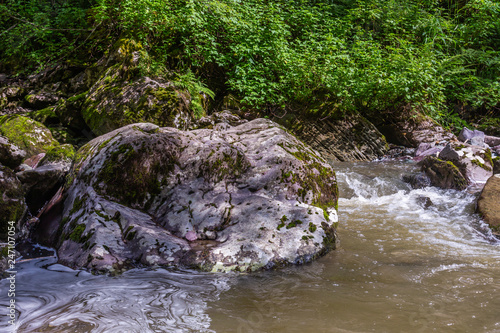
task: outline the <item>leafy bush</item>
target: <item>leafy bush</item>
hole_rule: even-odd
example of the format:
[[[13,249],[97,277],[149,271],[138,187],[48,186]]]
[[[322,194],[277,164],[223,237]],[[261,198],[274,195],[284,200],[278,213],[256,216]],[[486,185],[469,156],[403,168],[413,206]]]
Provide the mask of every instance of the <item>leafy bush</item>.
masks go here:
[[[326,115],[340,115],[357,111],[372,117],[410,105],[451,126],[460,124],[458,116],[472,119],[475,114],[497,116],[500,105],[500,5],[498,0],[358,0],[354,1],[288,0],[97,0],[93,2],[73,0],[61,4],[47,1],[34,1],[5,0],[0,9],[9,8],[0,20],[3,30],[0,42],[8,46],[0,55],[2,59],[22,59],[26,63],[41,65],[85,43],[97,48],[104,36],[134,38],[143,44],[152,58],[149,70],[159,73],[176,71],[179,83],[198,95],[209,91],[202,81],[215,92],[215,100],[222,100],[227,93],[237,97],[243,107],[274,111],[281,110]],[[101,33],[91,34],[98,26]],[[63,26],[74,30],[60,30]]]

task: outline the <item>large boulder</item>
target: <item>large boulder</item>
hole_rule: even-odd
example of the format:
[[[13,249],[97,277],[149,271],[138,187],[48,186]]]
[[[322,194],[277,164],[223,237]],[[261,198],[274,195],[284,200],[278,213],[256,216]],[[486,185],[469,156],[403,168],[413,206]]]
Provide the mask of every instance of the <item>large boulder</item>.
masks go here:
[[[188,96],[182,96],[182,92],[174,88],[172,84],[158,78],[141,77],[129,82],[120,80],[121,76],[117,68],[112,67],[105,74],[89,91],[82,108],[82,116],[88,126],[97,136],[126,125],[141,121],[154,123],[159,125],[187,129],[191,119],[188,104]]]
[[[487,181],[480,195],[477,202],[477,212],[481,215],[485,222],[489,224],[493,232],[496,236],[500,237],[500,174],[496,174]]]
[[[27,156],[30,156],[44,152],[60,144],[53,138],[51,131],[42,124],[36,121],[26,117],[18,115],[8,115],[4,116],[0,116],[0,135],[6,137],[10,142],[26,152]]]
[[[338,192],[335,174],[330,165],[309,148],[272,121],[259,119],[235,127],[216,125],[214,129],[202,129],[186,132],[145,123],[129,125],[95,139],[80,149],[68,181],[58,252],[61,263],[74,267],[83,267],[94,271],[111,272],[136,265],[168,265],[192,267],[208,271],[248,271],[310,261],[334,248],[336,242],[337,204]]]
[[[190,110],[190,96],[188,91],[178,89],[169,81],[163,78],[143,76],[141,66],[146,66],[148,57],[141,44],[132,40],[122,39],[116,43],[110,55],[105,59],[107,68],[87,92],[81,108],[83,119],[91,130],[97,135],[101,135],[126,125],[138,122],[149,122],[162,126],[174,127],[185,130],[189,127],[192,116]]]
[[[17,178],[14,172],[8,168],[0,164],[0,193],[2,193],[0,197],[0,240],[6,240],[6,235],[8,230],[9,222],[15,222],[17,227],[20,221],[25,214],[26,210],[26,204],[24,198],[24,194],[21,183]]]

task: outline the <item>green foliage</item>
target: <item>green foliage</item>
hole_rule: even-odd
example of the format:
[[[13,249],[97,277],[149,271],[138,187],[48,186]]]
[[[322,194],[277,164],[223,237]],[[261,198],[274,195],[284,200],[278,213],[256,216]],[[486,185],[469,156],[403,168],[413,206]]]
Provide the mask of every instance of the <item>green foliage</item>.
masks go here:
[[[60,1],[38,0],[5,0],[0,2],[0,46],[0,58],[5,66],[18,69],[22,70],[25,65],[29,70],[42,68],[52,61],[63,58],[73,52],[78,43],[82,43],[84,39],[90,32],[90,28],[85,20],[87,11],[93,4],[88,0],[72,0]]]
[[[434,118],[451,126],[459,126],[464,118],[484,114],[497,118],[500,107],[500,4],[498,0],[341,0],[337,1],[277,0],[273,1],[255,0],[74,0],[63,2],[5,0],[0,9],[4,10],[0,23],[4,31],[0,36],[0,43],[7,46],[0,55],[2,59],[20,59],[31,64],[42,64],[86,43],[97,49],[104,49],[112,36],[137,40],[143,45],[151,60],[148,70],[157,73],[186,73],[175,77],[176,85],[188,90],[192,97],[192,109],[199,118],[205,111],[203,94],[221,100],[228,94],[237,98],[242,107],[268,110],[305,111],[323,116],[359,112],[369,117],[410,106],[424,111]],[[101,34],[91,34],[97,27]]]
[[[207,97],[214,98],[214,93],[207,86],[197,79],[193,73],[189,70],[184,74],[178,74],[177,79],[173,82],[176,87],[188,90],[190,94],[191,98],[190,104],[190,108],[194,114],[195,118],[200,118],[204,116],[205,112],[204,101],[206,101]]]

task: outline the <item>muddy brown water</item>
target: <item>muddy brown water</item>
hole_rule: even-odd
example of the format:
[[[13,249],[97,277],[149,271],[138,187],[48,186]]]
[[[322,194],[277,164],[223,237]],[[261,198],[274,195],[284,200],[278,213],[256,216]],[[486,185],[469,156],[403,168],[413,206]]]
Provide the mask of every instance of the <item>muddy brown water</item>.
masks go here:
[[[500,242],[493,237],[474,211],[477,188],[462,193],[431,188],[412,190],[400,180],[402,175],[416,170],[411,163],[385,161],[359,164],[335,164],[341,193],[339,205],[339,242],[337,250],[310,264],[248,275],[222,275],[160,269],[150,270],[133,270],[117,277],[93,276],[85,272],[71,270],[57,264],[54,257],[32,260],[19,264],[16,279],[17,318],[15,327],[10,326],[5,315],[7,302],[6,280],[0,281],[1,292],[0,299],[0,331],[7,332],[312,332],[500,332]],[[433,204],[426,209],[422,203],[426,196]]]

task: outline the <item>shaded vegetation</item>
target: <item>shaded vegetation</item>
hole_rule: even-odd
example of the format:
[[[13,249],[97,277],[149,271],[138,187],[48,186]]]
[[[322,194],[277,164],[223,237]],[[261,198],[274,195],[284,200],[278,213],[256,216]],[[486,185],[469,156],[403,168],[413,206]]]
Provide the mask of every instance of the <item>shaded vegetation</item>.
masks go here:
[[[0,5],[0,43],[4,46],[0,51],[0,59],[4,71],[12,67],[15,71],[39,69],[59,61],[83,63],[97,60],[118,38],[131,38],[141,43],[149,55],[144,71],[151,74],[173,77],[180,86],[206,94],[215,93],[211,108],[219,108],[227,95],[236,100],[239,107],[280,115],[286,112],[304,112],[320,116],[341,115],[358,112],[369,117],[392,113],[410,107],[424,112],[445,125],[462,125],[461,119],[474,122],[480,117],[491,119],[500,118],[500,2],[496,0],[342,0],[332,1],[280,0],[274,1],[252,0],[71,0],[64,1],[31,0],[1,0]],[[202,99],[193,100],[195,110],[201,110]]]

